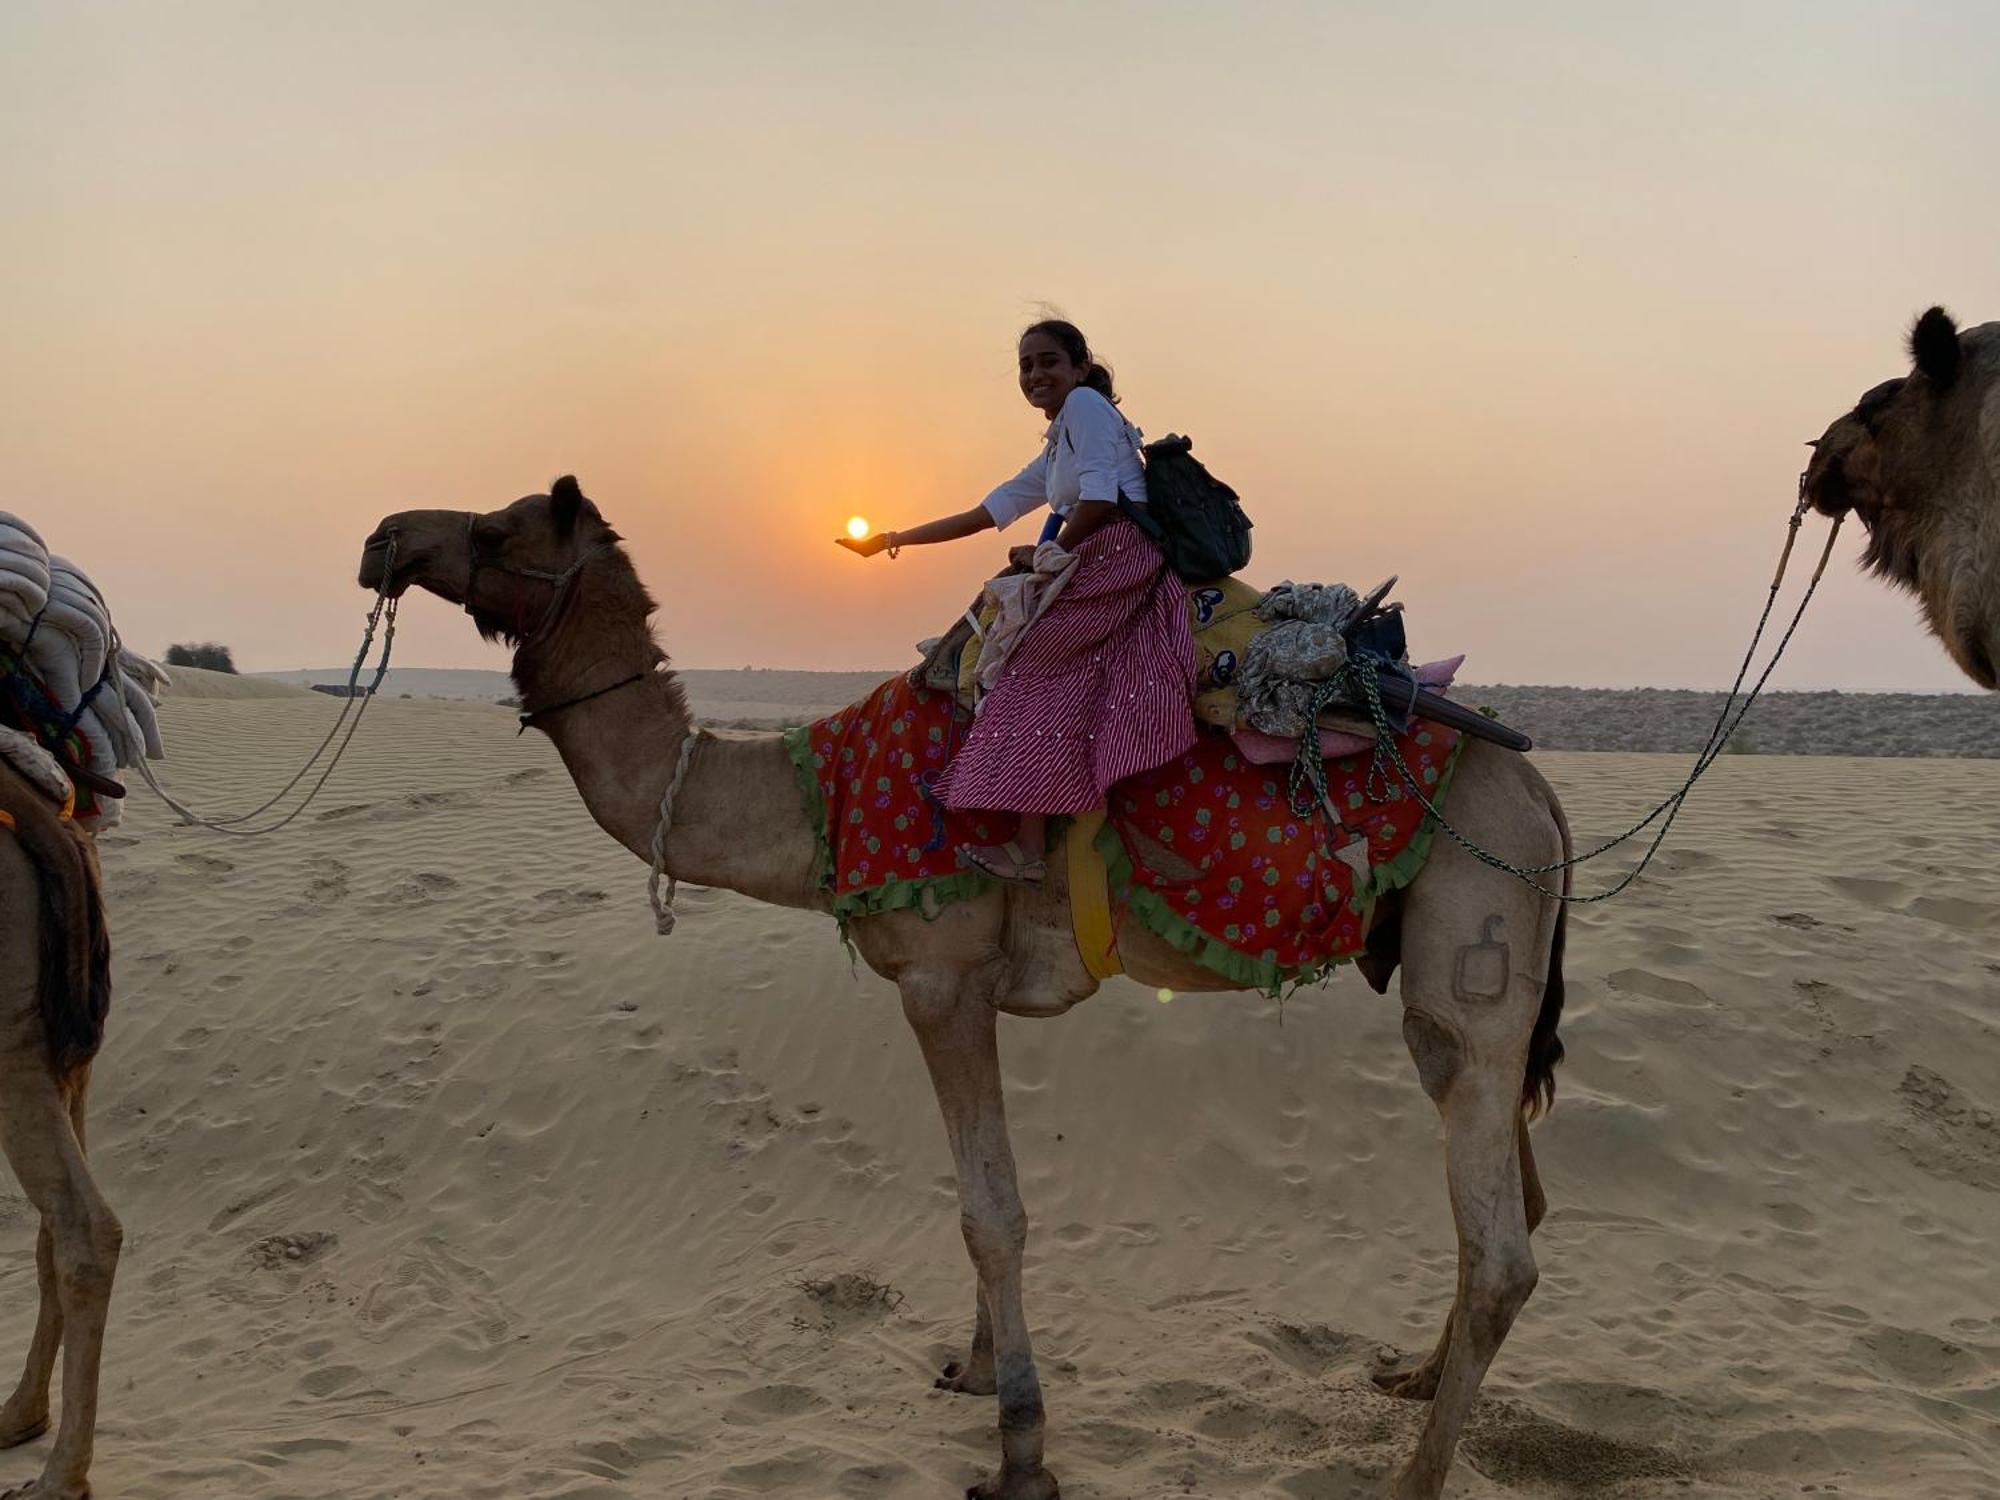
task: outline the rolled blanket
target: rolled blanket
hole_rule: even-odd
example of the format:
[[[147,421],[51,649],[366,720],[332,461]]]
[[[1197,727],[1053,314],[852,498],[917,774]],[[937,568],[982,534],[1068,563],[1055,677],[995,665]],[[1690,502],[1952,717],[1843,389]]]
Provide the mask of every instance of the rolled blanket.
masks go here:
[[[18,517],[0,511],[0,639],[29,681],[15,694],[39,733],[51,742],[70,740],[63,754],[96,775],[116,780],[118,771],[164,755],[155,708],[155,693],[168,679],[158,666],[121,647],[104,594],[73,562],[49,554],[39,534]],[[119,803],[113,798],[82,796],[76,814],[85,827],[105,828],[118,821]]]

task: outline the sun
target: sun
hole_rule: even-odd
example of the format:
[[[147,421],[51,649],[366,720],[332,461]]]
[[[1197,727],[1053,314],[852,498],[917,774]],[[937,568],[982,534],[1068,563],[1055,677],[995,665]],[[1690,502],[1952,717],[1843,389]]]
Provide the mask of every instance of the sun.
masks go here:
[[[846,524],[846,530],[849,537],[855,540],[865,539],[870,533],[870,525],[866,519],[858,515],[850,518]]]

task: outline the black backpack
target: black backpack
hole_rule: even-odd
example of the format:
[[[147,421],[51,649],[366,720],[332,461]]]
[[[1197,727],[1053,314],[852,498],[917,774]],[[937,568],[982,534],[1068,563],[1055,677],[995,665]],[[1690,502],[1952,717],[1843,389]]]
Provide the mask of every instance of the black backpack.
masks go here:
[[[1172,570],[1186,582],[1209,582],[1242,571],[1251,556],[1250,522],[1235,491],[1210,473],[1201,462],[1192,457],[1190,438],[1172,434],[1142,447],[1149,504],[1135,507],[1120,493],[1119,508],[1157,545]]]

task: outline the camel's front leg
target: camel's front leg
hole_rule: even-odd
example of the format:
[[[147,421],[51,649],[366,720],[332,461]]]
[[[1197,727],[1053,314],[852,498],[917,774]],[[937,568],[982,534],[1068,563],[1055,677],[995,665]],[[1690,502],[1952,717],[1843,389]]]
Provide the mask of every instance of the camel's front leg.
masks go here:
[[[1027,1229],[1006,1124],[998,1058],[996,1013],[981,999],[967,994],[953,976],[905,976],[900,983],[906,1015],[917,1035],[940,1104],[954,1158],[965,1241],[979,1279],[982,1309],[988,1316],[1002,1443],[1002,1467],[991,1480],[967,1490],[968,1500],[1057,1500],[1057,1480],[1043,1467],[1044,1407],[1022,1300],[1022,1259]]]
[[[949,1361],[934,1384],[936,1388],[962,1394],[991,1395],[996,1393],[992,1320],[982,1287],[975,1268],[975,1308],[974,1331],[970,1353],[965,1361]]]

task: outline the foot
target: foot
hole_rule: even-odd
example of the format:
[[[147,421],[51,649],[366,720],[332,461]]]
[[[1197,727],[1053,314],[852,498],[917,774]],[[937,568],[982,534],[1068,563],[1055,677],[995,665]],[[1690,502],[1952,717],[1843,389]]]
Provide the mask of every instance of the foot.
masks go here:
[[[1028,854],[1017,841],[1010,840],[999,846],[959,845],[958,854],[962,861],[1000,879],[1019,883],[1038,884],[1046,877],[1046,862],[1042,854]]]
[[[1031,1474],[1003,1470],[991,1479],[967,1489],[966,1500],[1059,1500],[1059,1488],[1052,1473],[1043,1467]]]
[[[50,1425],[48,1411],[17,1413],[10,1408],[0,1408],[0,1449],[11,1448],[31,1441],[46,1433]]]
[[[955,1360],[947,1363],[934,1383],[934,1388],[954,1393],[990,1396],[997,1393],[997,1381],[990,1353],[983,1362],[976,1358],[963,1362]]]
[[[0,1500],[90,1500],[91,1491],[87,1482],[73,1487],[57,1486],[46,1474],[25,1484],[0,1491]]]
[[[1440,1361],[1432,1359],[1412,1369],[1375,1371],[1371,1378],[1376,1387],[1385,1394],[1395,1398],[1417,1401],[1429,1401],[1435,1398],[1441,1376],[1442,1366]]]

